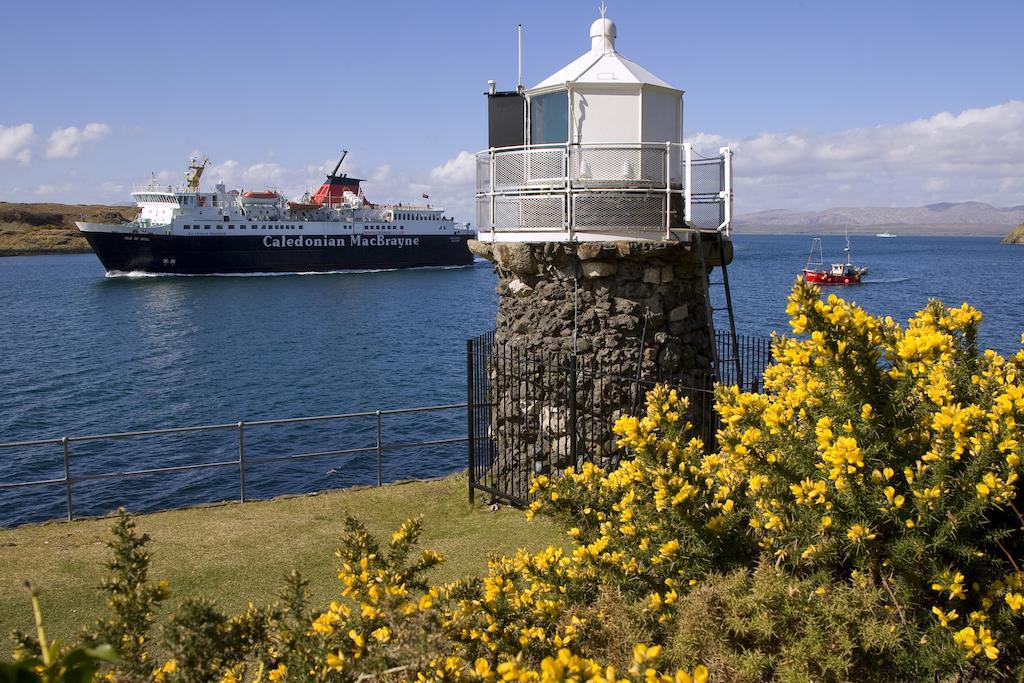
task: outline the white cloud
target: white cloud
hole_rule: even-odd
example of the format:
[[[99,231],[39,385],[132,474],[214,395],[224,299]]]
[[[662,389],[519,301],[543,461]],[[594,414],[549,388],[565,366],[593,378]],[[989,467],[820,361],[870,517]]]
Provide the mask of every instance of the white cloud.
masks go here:
[[[457,156],[432,169],[430,173],[430,178],[437,182],[450,185],[459,184],[466,184],[474,182],[475,176],[475,155],[468,151],[460,151]]]
[[[0,125],[0,161],[12,160],[27,165],[31,159],[31,151],[30,146],[35,138],[34,126],[28,123],[12,126],[6,126]]]
[[[935,201],[940,195],[943,201],[979,200],[1002,206],[1024,203],[1024,194],[1015,180],[1024,176],[1024,101],[1013,101],[985,108],[971,109],[955,114],[946,112],[906,123],[852,129],[832,134],[818,134],[811,132],[767,133],[741,139],[729,139],[720,135],[699,132],[690,138],[697,149],[707,154],[716,152],[719,146],[728,145],[733,149],[737,208],[741,212],[774,208],[815,209],[832,206],[841,201],[845,205],[894,205],[909,206]]]
[[[387,182],[392,176],[392,167],[386,164],[375,168],[367,177],[368,182],[383,183]]]
[[[204,178],[218,182],[229,184],[236,182],[239,176],[239,162],[230,159],[220,164],[211,164],[204,172]],[[197,154],[193,154],[192,157],[203,158]]]
[[[46,158],[74,158],[79,154],[81,146],[85,143],[98,141],[108,136],[112,130],[109,125],[101,123],[90,123],[80,129],[74,126],[54,130],[49,137],[46,152]]]
[[[241,176],[244,181],[250,184],[256,185],[275,186],[281,185],[291,173],[281,165],[273,162],[265,162],[251,165],[242,172]]]
[[[296,178],[301,173],[274,162],[261,162],[246,166],[233,159],[229,159],[219,164],[210,164],[203,175],[204,185],[221,182],[226,185],[244,187],[250,189],[256,188],[260,189],[271,188],[286,190],[290,189],[294,186]]]
[[[114,198],[114,201],[125,201],[127,190],[124,184],[114,181],[103,181],[98,187],[99,192],[105,197],[110,198]]]
[[[40,198],[45,198],[54,201],[63,202],[67,200],[68,195],[78,189],[76,184],[69,182],[61,184],[56,184],[44,183],[36,187],[35,192],[36,196]]]

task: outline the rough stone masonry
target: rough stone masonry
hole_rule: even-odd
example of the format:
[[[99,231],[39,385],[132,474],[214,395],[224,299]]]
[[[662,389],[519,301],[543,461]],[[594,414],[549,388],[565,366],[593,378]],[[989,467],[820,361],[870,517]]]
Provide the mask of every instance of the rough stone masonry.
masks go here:
[[[636,378],[703,376],[711,370],[712,357],[699,256],[694,242],[486,243],[471,241],[470,250],[493,263],[498,277],[499,304],[489,385],[495,407],[490,426],[498,447],[492,473],[503,490],[510,486],[525,497],[530,475],[592,459],[603,465],[616,449],[610,425],[624,411],[638,408]],[[704,243],[707,268],[721,262],[711,239]],[[726,263],[731,259],[731,242],[724,241]]]

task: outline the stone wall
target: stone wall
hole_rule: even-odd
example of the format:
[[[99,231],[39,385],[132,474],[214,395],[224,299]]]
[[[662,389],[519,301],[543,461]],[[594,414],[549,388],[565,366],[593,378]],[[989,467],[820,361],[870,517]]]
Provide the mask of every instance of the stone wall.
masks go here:
[[[491,398],[495,405],[490,426],[498,448],[494,475],[503,489],[511,484],[522,493],[530,474],[568,466],[585,457],[605,464],[616,450],[610,426],[622,412],[638,409],[636,378],[701,376],[710,371],[712,354],[707,325],[700,261],[693,242],[523,243],[470,243],[471,251],[495,263],[499,301],[495,337],[497,351],[490,369]],[[705,242],[707,266],[720,262],[718,254]],[[728,241],[726,259],[732,259]]]

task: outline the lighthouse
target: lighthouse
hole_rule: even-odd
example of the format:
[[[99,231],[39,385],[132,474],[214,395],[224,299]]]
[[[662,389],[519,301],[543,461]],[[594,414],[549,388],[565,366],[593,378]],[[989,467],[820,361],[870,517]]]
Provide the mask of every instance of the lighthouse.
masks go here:
[[[471,469],[471,485],[525,500],[530,475],[577,465],[587,458],[604,465],[618,457],[611,425],[615,417],[640,405],[644,386],[669,376],[702,388],[690,401],[710,401],[710,385],[718,378],[720,340],[714,328],[708,273],[731,260],[732,158],[729,148],[696,151],[684,139],[684,92],[618,52],[619,29],[602,8],[601,15],[589,25],[587,51],[532,87],[499,92],[493,80],[488,85],[488,148],[476,154],[477,241],[470,241],[470,250],[495,264],[499,301],[495,332],[479,351],[469,351],[481,373],[477,389],[489,402],[477,417],[487,426],[478,448],[487,454],[484,465]],[[700,432],[714,431],[709,412],[691,416]]]

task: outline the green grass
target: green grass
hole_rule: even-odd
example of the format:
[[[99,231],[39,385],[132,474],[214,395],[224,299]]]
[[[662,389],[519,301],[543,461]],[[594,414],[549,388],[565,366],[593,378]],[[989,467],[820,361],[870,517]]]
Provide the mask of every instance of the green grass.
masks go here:
[[[287,572],[297,568],[310,582],[314,605],[324,604],[339,591],[335,554],[346,511],[361,519],[374,534],[384,538],[405,519],[423,514],[425,524],[420,546],[442,552],[448,560],[431,577],[438,581],[484,574],[488,557],[513,553],[518,547],[533,550],[565,543],[565,535],[545,518],[527,522],[522,511],[504,508],[496,512],[467,504],[465,475],[433,481],[394,484],[378,488],[364,488],[256,502],[185,509],[137,516],[138,530],[151,535],[151,578],[169,580],[173,604],[185,597],[204,595],[215,599],[228,613],[243,609],[247,603],[269,604]],[[39,589],[48,632],[64,640],[103,613],[103,600],[96,589],[103,574],[110,519],[93,519],[68,523],[56,522],[0,530],[0,637],[14,629],[29,630],[32,626],[30,605],[22,581],[29,578]]]

